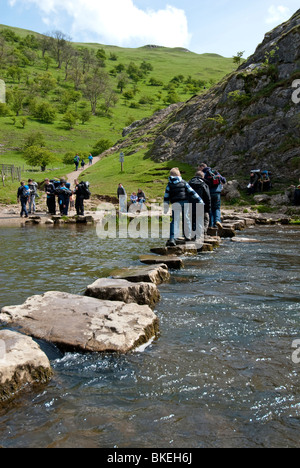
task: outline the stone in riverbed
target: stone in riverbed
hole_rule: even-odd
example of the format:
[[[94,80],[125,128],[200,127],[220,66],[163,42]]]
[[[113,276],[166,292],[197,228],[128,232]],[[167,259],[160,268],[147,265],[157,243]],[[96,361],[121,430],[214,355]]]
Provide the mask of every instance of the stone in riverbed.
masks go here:
[[[0,330],[0,403],[10,399],[25,386],[29,384],[32,385],[46,383],[51,379],[52,372],[49,360],[45,354],[33,339],[20,333],[15,332],[8,330]]]
[[[144,282],[140,283],[133,283],[126,280],[109,278],[100,278],[91,285],[88,286],[85,295],[91,297],[104,300],[117,301],[128,303],[136,303],[140,305],[148,305],[152,308],[160,299],[160,294],[156,285],[152,283],[148,283]]]
[[[131,282],[137,283],[138,282],[144,282],[153,283],[157,285],[166,282],[170,281],[170,274],[167,265],[161,263],[161,264],[149,266],[137,266],[113,271],[111,277],[117,279],[125,279]]]
[[[183,268],[184,265],[182,259],[176,256],[168,255],[170,256],[144,255],[140,257],[140,261],[143,263],[150,265],[155,265],[161,263],[161,262],[165,264],[171,269],[179,269]]]
[[[122,302],[105,301],[85,296],[80,296],[59,292],[48,292],[40,296],[29,297],[24,304],[19,306],[4,307],[0,314],[0,322],[11,324],[20,328],[22,332],[42,340],[56,344],[59,348],[66,350],[88,352],[114,352],[125,353],[149,341],[158,331],[158,319],[151,309],[147,305],[142,306],[135,304],[126,304]]]

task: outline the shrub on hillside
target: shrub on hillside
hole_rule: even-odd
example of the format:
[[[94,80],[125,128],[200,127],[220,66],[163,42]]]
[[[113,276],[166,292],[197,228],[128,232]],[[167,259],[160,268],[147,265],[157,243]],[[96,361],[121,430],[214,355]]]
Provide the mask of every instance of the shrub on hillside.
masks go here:
[[[101,154],[108,149],[113,146],[113,143],[109,140],[104,139],[100,139],[95,145],[92,150],[91,153],[97,155]]]
[[[49,151],[39,146],[29,146],[24,152],[24,158],[26,162],[30,165],[34,167],[40,166],[41,167],[41,171],[44,172],[47,166],[51,163],[55,161],[55,158],[53,154]]]

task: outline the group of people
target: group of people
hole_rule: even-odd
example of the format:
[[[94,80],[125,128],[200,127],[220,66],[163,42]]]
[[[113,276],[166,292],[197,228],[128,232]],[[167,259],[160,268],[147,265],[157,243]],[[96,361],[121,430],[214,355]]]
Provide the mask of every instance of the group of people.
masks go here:
[[[130,197],[130,201],[132,205],[136,205],[136,211],[142,211],[143,207],[143,205],[146,201],[146,196],[143,190],[139,188],[137,192],[132,192],[132,193]],[[125,189],[121,182],[118,186],[117,193],[117,197],[118,197],[121,210],[122,213],[127,212],[127,194]]]
[[[206,235],[209,227],[221,227],[221,193],[226,182],[226,178],[216,171],[209,167],[205,163],[201,163],[198,168],[193,178],[187,183],[181,176],[180,170],[176,167],[171,170],[164,197],[165,213],[168,213],[170,204],[172,205],[172,217],[170,227],[170,238],[168,241],[168,246],[175,246],[180,230],[178,221],[182,215],[182,225],[184,236],[187,241],[199,239]],[[136,212],[141,211],[146,199],[143,189],[139,189],[131,194],[130,198],[131,204],[137,206]],[[121,212],[127,213],[127,195],[124,186],[120,183],[117,190],[117,194]],[[202,209],[199,209],[199,205],[202,205]]]
[[[21,204],[21,211],[20,216],[23,217],[28,218],[28,215],[32,213],[34,214],[36,210],[36,205],[35,201],[38,196],[38,184],[30,178],[27,184],[23,181],[20,182],[20,187],[18,188],[17,197],[18,200]]]
[[[247,188],[248,190],[248,194],[251,195],[255,194],[257,192],[263,192],[271,190],[272,184],[270,176],[270,175],[268,171],[253,170],[250,174],[250,180]]]
[[[77,172],[80,164],[82,169],[84,170],[86,164],[84,158],[80,158],[80,157],[77,153],[74,159],[75,169]],[[93,163],[93,157],[91,153],[90,153],[88,157],[89,165],[91,166]]]
[[[50,181],[47,177],[45,180],[45,191],[47,198],[47,204],[48,210],[50,215],[56,215],[56,196],[58,200],[59,210],[61,215],[67,216],[69,212],[69,208],[73,205],[75,195],[75,206],[76,212],[78,216],[84,216],[84,200],[89,199],[90,197],[90,193],[89,186],[88,182],[80,182],[77,180],[75,180],[75,187],[72,191],[71,186],[65,179],[60,179],[59,181],[53,180]]]
[[[165,209],[165,213],[168,212],[170,203],[172,206],[172,217],[170,227],[170,237],[167,243],[168,246],[175,246],[177,237],[179,233],[179,225],[178,221],[182,214],[182,227],[184,236],[186,241],[196,241],[206,235],[209,227],[222,227],[221,220],[221,193],[226,180],[219,172],[210,168],[205,163],[201,163],[193,178],[188,183],[183,179],[178,168],[173,168],[170,172],[169,180],[166,189],[164,199]],[[203,209],[199,209],[199,205],[204,205]]]

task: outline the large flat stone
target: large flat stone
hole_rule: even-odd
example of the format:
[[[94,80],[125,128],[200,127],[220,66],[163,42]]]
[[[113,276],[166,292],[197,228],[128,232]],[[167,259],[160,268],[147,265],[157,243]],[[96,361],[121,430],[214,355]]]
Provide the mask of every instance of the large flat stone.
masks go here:
[[[98,299],[114,301],[118,301],[126,303],[136,303],[140,305],[148,305],[152,308],[160,299],[160,294],[157,286],[153,283],[146,282],[138,283],[133,283],[122,279],[104,278],[100,278],[92,284],[88,286],[85,292],[85,296],[93,297]]]
[[[131,282],[147,282],[157,284],[157,285],[166,282],[170,281],[170,274],[167,265],[161,263],[157,265],[147,266],[137,266],[113,271],[111,277],[117,279],[125,279]]]
[[[127,304],[120,302],[104,301],[89,297],[75,295],[59,292],[48,292],[42,295],[30,297],[23,305],[7,307],[3,308],[0,314],[0,323],[7,323],[20,328],[22,332],[32,336],[55,344],[63,350],[94,352],[114,352],[125,353],[146,342],[158,332],[158,319],[151,309],[147,305]]]
[[[45,354],[34,340],[28,336],[23,335],[19,333],[8,330],[0,330],[0,403],[10,399],[25,386],[39,384],[48,382],[52,376],[52,372],[49,360]]]

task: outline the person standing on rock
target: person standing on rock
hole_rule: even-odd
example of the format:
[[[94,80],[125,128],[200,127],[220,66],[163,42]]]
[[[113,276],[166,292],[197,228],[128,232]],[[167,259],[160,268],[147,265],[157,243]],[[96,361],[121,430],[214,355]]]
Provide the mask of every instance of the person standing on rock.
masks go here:
[[[223,189],[223,185],[226,184],[226,178],[224,177],[216,171],[207,166],[205,163],[201,163],[198,169],[204,173],[204,179],[209,188],[211,197],[210,227],[214,228],[219,227],[222,229],[221,216],[221,193]]]
[[[164,197],[164,213],[167,214],[169,210],[169,205],[171,202],[172,208],[172,217],[170,227],[170,238],[166,246],[176,246],[176,238],[178,237],[180,228],[180,217],[182,214],[182,229],[186,242],[191,241],[192,229],[190,217],[190,202],[197,204],[198,203],[203,204],[203,201],[200,197],[181,176],[180,170],[177,168],[173,168],[170,172],[169,180]]]
[[[117,194],[119,201],[120,212],[125,213],[127,212],[127,195],[125,189],[121,183],[120,183],[117,190]]]
[[[211,197],[209,188],[204,179],[204,173],[201,171],[197,171],[195,175],[189,182],[189,184],[192,188],[200,197],[203,201],[205,206],[204,209],[204,235],[207,235],[210,220],[211,202]],[[197,224],[196,215],[196,207],[193,202],[192,211],[192,227],[193,231],[196,231],[196,222]]]
[[[30,191],[29,204],[29,213],[33,212],[32,213],[34,214],[36,210],[36,206],[35,201],[37,195],[38,185],[38,184],[31,179],[29,179],[28,182],[28,186]]]
[[[23,217],[24,214],[26,219],[27,217],[28,219],[28,213],[26,205],[28,201],[30,195],[30,191],[28,186],[22,181],[19,183],[21,184],[18,190],[17,195],[18,202],[22,203],[21,204],[21,210],[20,217]]]
[[[47,205],[49,213],[49,214],[54,215],[56,215],[56,208],[55,189],[54,184],[50,182],[49,178],[45,179],[45,192],[47,196]]]
[[[74,193],[76,196],[75,207],[77,215],[78,216],[84,216],[84,201],[85,197],[82,188],[82,184],[80,184],[78,180],[75,180],[75,188]]]

